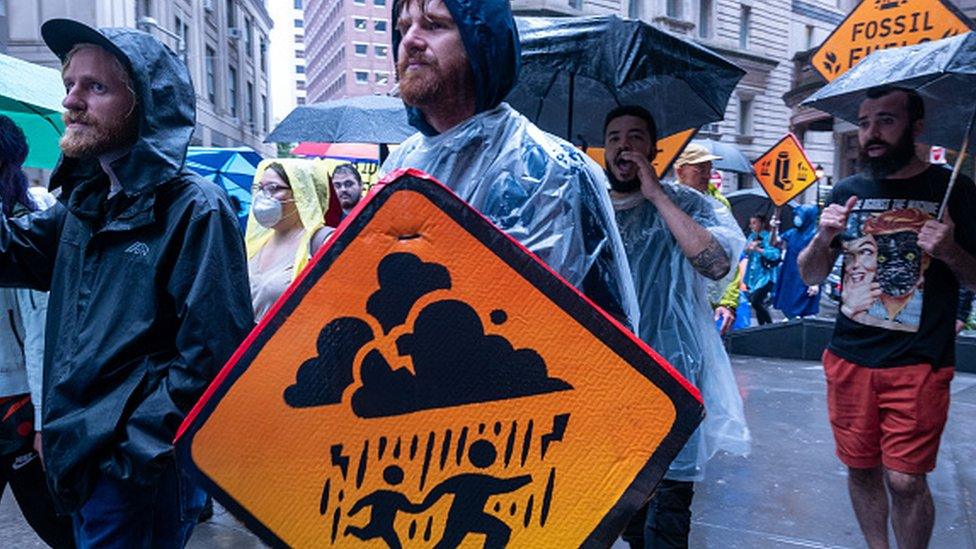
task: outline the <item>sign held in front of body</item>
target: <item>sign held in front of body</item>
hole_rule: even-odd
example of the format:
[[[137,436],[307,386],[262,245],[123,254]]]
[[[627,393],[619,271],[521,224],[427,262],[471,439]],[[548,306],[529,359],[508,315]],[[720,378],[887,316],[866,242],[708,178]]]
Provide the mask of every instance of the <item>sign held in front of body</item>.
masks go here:
[[[757,160],[753,164],[755,176],[775,206],[779,207],[800,194],[817,180],[815,170],[796,137],[791,133],[785,136]]]
[[[947,38],[966,32],[971,29],[971,21],[947,0],[864,0],[840,23],[812,57],[811,62],[814,68],[829,82],[840,76],[875,50],[900,47]]]
[[[441,184],[414,170],[394,173],[352,215],[236,353],[184,424],[176,443],[182,460],[207,490],[271,545],[302,547],[355,546],[368,543],[404,547],[609,545],[645,500],[704,415],[699,395],[665,361]]]

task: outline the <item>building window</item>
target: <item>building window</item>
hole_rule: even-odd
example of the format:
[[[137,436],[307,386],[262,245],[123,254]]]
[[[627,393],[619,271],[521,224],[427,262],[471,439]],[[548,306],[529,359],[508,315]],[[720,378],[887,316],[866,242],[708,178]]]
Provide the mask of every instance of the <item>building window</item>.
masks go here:
[[[303,23],[303,19],[296,18],[295,20],[294,18],[294,27],[297,28],[303,28],[304,24]]]
[[[305,51],[301,49],[295,49],[294,54],[296,59],[304,59],[305,57]]]
[[[212,105],[216,105],[216,53],[214,49],[208,46],[205,49],[206,90],[209,101]]]
[[[267,63],[268,41],[263,37],[262,37],[259,44],[259,53],[261,70],[265,72],[267,71]]]
[[[246,87],[246,96],[247,106],[246,104],[247,112],[246,111],[247,121],[253,125],[256,118],[255,108],[256,106],[254,99],[254,86],[252,82],[247,82]]]
[[[381,85],[389,85],[389,73],[385,71],[376,71],[374,74],[374,80],[376,84]]]
[[[237,70],[233,67],[228,67],[228,105],[231,116],[236,118],[238,114],[237,109]]]
[[[359,5],[361,6],[366,4],[366,0],[353,0],[353,2],[355,5]]]
[[[369,81],[369,71],[354,70],[355,80],[357,84],[367,84]]]
[[[386,32],[387,28],[387,20],[374,20],[374,31],[378,33]]]
[[[227,20],[227,26],[230,28],[237,26],[237,21],[235,8],[235,4],[234,0],[226,0]]]
[[[739,32],[739,46],[741,49],[745,49],[749,47],[749,37],[751,22],[751,14],[752,8],[749,6],[741,6]]]
[[[304,35],[302,34],[295,34],[293,37],[295,43],[298,44],[304,44]]]
[[[294,0],[294,9],[299,10],[303,9],[303,4],[302,0]]]
[[[368,52],[368,44],[362,43],[354,43],[354,54],[358,56],[366,56]]]
[[[374,45],[374,53],[377,58],[383,58],[385,59],[388,55],[388,51],[389,47],[385,45]]]
[[[253,55],[253,27],[251,19],[246,16],[244,20],[245,34],[245,45],[248,56]]]
[[[386,6],[386,0],[373,0],[373,2],[374,6],[381,7]]]
[[[752,135],[753,129],[753,125],[752,121],[753,115],[753,99],[742,97],[739,102],[739,110],[737,124],[737,131],[739,135],[746,136]]]
[[[262,94],[261,97],[262,115],[262,130],[265,134],[269,131],[270,123],[270,116],[268,100],[266,95]]]
[[[812,49],[815,45],[815,26],[808,24],[806,27],[806,49],[808,50]]]
[[[188,45],[187,38],[189,34],[189,27],[179,15],[174,16],[174,27],[175,33],[180,37],[176,45],[178,50],[182,41],[182,47],[186,49],[183,51],[188,51]]]
[[[568,0],[568,3],[570,7],[578,10],[582,9],[582,0]]]
[[[305,105],[306,103],[306,98],[304,97],[298,97],[297,100],[297,104],[300,105]]]
[[[698,35],[702,38],[709,38],[712,33],[713,0],[700,0],[699,9]]]
[[[152,15],[152,0],[140,0],[137,5],[137,17],[150,16]]]
[[[671,18],[680,19],[682,15],[682,6],[683,0],[666,0],[666,15]]]
[[[353,18],[353,24],[355,29],[359,31],[363,31],[367,30],[367,19],[361,18],[355,17],[357,18]]]
[[[307,68],[303,65],[296,65],[295,68],[295,72],[298,74],[304,74]]]
[[[629,0],[628,5],[628,17],[632,19],[641,19],[642,11],[642,0]]]

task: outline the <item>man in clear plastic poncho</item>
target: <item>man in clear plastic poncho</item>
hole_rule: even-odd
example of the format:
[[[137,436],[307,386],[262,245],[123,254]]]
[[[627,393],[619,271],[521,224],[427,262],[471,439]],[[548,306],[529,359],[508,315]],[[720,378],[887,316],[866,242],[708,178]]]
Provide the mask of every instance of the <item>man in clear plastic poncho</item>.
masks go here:
[[[613,223],[612,212],[599,167],[569,144],[542,131],[502,101],[517,80],[520,50],[516,28],[508,0],[398,0],[393,6],[393,42],[402,98],[407,106],[411,124],[421,130],[392,153],[381,169],[382,176],[398,168],[416,168],[431,174],[541,259],[606,311],[631,326],[637,325],[637,307],[622,245]]]
[[[672,463],[646,509],[641,511],[630,523],[624,537],[634,547],[687,547],[694,482],[703,480],[705,462],[719,450],[742,455],[748,454],[750,437],[745,422],[743,407],[728,359],[713,320],[707,283],[725,276],[744,245],[744,237],[731,216],[719,216],[705,195],[687,186],[659,182],[651,165],[656,149],[656,128],[652,116],[642,107],[624,105],[607,114],[605,125],[606,161],[611,188],[610,193],[638,295],[641,322],[637,334],[701,391],[707,417]]]

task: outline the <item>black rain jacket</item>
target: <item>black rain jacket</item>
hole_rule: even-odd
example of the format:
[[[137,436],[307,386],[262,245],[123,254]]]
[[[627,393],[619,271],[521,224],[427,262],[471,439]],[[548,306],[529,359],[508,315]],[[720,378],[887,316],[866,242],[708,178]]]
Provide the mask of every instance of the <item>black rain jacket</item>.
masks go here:
[[[173,458],[172,440],[183,418],[253,326],[244,244],[235,216],[222,190],[183,167],[195,120],[194,90],[184,63],[149,35],[130,29],[100,29],[127,56],[140,111],[139,139],[128,154],[111,165],[124,190],[108,202],[108,179],[97,162],[63,158],[52,175],[52,185],[63,189],[59,204],[43,212],[11,220],[0,219],[0,286],[26,286],[51,292],[47,324],[43,403],[43,445],[47,474],[61,512],[74,512],[84,503],[98,474],[147,486]]]

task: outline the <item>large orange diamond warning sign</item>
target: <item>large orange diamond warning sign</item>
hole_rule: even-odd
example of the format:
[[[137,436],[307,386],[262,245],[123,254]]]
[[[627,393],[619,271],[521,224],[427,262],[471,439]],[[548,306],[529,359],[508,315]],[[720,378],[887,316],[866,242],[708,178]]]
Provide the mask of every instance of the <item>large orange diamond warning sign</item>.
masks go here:
[[[176,443],[182,460],[211,493],[272,545],[302,547],[354,546],[425,547],[575,547],[586,543],[609,545],[645,500],[704,414],[697,392],[652,351],[442,185],[415,171],[398,173],[363,203],[236,353],[182,427]]]
[[[944,0],[863,0],[835,29],[814,55],[811,61],[815,69],[829,82],[840,76],[875,50],[900,47],[951,37],[969,31],[972,25],[971,21],[949,2]]]
[[[785,136],[775,145],[754,162],[753,167],[757,179],[772,201],[777,207],[785,204],[808,188],[817,178],[815,171],[796,137],[791,133]]]

